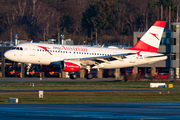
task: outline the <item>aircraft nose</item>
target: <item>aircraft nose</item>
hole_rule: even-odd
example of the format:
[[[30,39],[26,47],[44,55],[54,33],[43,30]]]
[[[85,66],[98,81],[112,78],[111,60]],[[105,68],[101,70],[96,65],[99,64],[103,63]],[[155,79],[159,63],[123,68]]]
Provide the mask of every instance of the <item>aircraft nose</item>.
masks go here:
[[[8,59],[10,59],[11,55],[9,51],[7,51],[4,53],[4,57]]]

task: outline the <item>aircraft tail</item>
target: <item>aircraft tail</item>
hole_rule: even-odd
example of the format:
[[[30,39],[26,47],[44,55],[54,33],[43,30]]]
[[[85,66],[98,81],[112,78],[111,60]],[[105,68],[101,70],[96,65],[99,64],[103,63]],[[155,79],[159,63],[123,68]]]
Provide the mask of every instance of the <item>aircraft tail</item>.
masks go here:
[[[165,25],[166,21],[156,21],[150,28],[141,38],[133,47],[128,50],[135,50],[142,51],[153,52],[157,53],[159,46],[161,40]]]

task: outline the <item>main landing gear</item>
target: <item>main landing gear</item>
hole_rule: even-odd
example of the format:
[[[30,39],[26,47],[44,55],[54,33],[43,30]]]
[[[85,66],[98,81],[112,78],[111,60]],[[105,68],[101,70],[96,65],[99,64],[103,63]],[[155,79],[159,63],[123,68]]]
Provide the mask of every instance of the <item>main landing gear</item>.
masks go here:
[[[77,78],[77,74],[73,73],[70,74],[70,79],[76,79]]]
[[[92,74],[88,73],[86,75],[85,73],[85,78],[88,79],[92,79],[93,78]]]
[[[85,78],[88,79],[92,79],[93,77],[91,73],[90,72],[90,66],[87,66],[87,71],[85,75]]]
[[[90,74],[90,70],[87,70],[85,76],[83,76],[87,79],[92,79],[93,77],[91,73]],[[78,75],[75,73],[70,73],[70,79],[77,79]]]
[[[92,79],[93,78],[92,74],[88,73],[86,73],[84,77],[87,79]],[[72,73],[70,75],[70,79],[77,79],[78,76],[76,75],[78,74]]]

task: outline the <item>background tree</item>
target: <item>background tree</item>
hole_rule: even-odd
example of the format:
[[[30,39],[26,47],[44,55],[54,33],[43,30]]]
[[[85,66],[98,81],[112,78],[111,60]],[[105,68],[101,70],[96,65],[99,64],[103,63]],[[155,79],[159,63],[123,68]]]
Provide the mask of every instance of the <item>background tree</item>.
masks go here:
[[[167,24],[168,28],[169,12],[169,6],[171,6],[171,22],[175,22],[177,19],[177,12],[179,13],[179,10],[177,11],[177,8],[180,4],[179,0],[119,0],[0,0],[0,41],[10,41],[12,38],[11,34],[19,33],[19,39],[31,40],[31,39],[36,41],[43,40],[47,40],[51,38],[58,38],[58,34],[64,33],[66,38],[70,38],[77,44],[91,43],[91,31],[93,31],[95,36],[97,30],[98,40],[99,43],[132,43],[133,36],[133,32],[138,30],[140,28],[148,28],[157,20],[161,19],[161,13],[160,8],[163,4],[163,20],[167,20]]]
[[[83,13],[82,26],[85,29],[89,31],[87,32],[90,32],[92,28],[93,30],[93,31],[97,30],[99,34],[100,33],[103,31],[108,29],[109,27],[110,29],[111,19],[110,19],[113,9],[114,5],[112,1],[110,0],[102,0],[98,2],[94,5],[93,4],[89,5],[89,8]]]

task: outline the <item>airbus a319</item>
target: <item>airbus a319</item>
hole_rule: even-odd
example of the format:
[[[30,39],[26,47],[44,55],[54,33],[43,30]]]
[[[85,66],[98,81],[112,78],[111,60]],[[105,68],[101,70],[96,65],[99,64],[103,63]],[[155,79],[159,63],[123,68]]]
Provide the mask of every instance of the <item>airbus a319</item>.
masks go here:
[[[17,62],[24,63],[28,65],[27,70],[28,72],[32,64],[38,65],[40,70],[44,71],[48,69],[51,70],[51,66],[60,66],[61,71],[70,72],[70,78],[76,80],[77,76],[74,72],[78,71],[81,69],[87,69],[88,71],[84,77],[91,80],[92,76],[90,73],[90,69],[104,69],[121,68],[135,66],[143,64],[150,63],[167,59],[167,56],[163,54],[157,53],[162,35],[163,33],[166,21],[156,21],[150,28],[142,37],[132,48],[126,49],[115,49],[109,48],[91,47],[71,45],[50,44],[34,43],[28,43],[20,44],[5,52],[4,55],[9,60]]]

